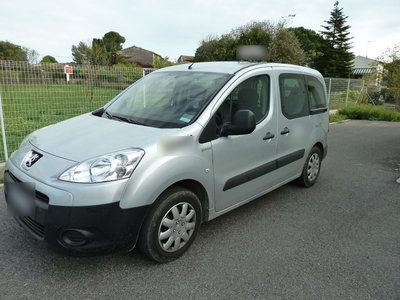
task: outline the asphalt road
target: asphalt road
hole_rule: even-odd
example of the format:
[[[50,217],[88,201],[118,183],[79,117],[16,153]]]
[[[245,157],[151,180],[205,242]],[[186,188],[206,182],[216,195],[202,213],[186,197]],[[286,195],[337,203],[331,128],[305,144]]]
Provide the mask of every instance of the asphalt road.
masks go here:
[[[134,299],[138,298],[177,299],[360,299],[400,299],[400,184],[395,182],[400,175],[400,123],[351,121],[330,126],[328,158],[323,161],[322,172],[316,185],[308,189],[289,184],[255,201],[202,226],[196,241],[185,255],[175,262],[159,265],[150,262],[139,253],[118,253],[98,257],[76,258],[61,256],[47,249],[45,245],[30,238],[7,213],[3,195],[0,201],[0,299],[28,298],[33,299],[86,299]]]

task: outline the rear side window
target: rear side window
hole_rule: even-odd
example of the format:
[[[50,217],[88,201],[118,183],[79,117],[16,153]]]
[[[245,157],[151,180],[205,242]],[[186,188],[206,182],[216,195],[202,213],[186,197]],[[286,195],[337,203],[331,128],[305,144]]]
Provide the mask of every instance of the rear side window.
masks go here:
[[[292,119],[302,117],[308,115],[309,111],[308,98],[308,93],[306,87],[305,79],[303,75],[297,74],[281,74],[279,77],[280,94],[281,100],[282,112],[287,119]]]
[[[326,99],[324,89],[322,85],[319,81],[319,80],[311,76],[306,76],[308,93],[309,99],[310,110],[318,110],[322,108],[326,108]]]

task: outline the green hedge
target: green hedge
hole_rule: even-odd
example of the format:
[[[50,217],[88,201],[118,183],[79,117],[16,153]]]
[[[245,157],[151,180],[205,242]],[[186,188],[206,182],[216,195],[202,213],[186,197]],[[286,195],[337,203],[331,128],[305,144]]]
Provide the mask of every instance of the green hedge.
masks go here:
[[[390,108],[383,106],[372,105],[366,104],[359,104],[357,105],[350,105],[346,107],[339,110],[339,114],[347,116],[350,119],[375,120],[384,121],[400,122],[400,110],[397,108]]]

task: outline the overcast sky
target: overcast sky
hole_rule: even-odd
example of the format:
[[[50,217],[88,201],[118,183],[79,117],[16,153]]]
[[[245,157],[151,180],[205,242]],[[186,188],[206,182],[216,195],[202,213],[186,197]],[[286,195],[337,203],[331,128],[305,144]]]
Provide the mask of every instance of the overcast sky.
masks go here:
[[[167,1],[155,0],[96,0],[43,0],[39,1],[25,0],[0,0],[0,40],[4,40],[36,50],[41,56],[51,55],[61,62],[71,61],[71,46],[81,41],[90,42],[93,37],[100,38],[108,31],[116,31],[126,38],[124,48],[134,45],[153,51],[174,61],[182,54],[193,56],[201,40],[211,34],[220,35],[249,22],[267,20],[278,22],[281,18],[296,14],[289,25],[295,27],[300,26],[319,31],[324,21],[329,19],[335,1],[319,0],[233,0],[229,1],[213,0],[171,0]],[[351,34],[354,38],[352,50],[355,54],[374,58],[380,55],[384,49],[400,41],[400,0],[382,0],[378,1],[358,0],[341,0],[339,5],[347,16]]]

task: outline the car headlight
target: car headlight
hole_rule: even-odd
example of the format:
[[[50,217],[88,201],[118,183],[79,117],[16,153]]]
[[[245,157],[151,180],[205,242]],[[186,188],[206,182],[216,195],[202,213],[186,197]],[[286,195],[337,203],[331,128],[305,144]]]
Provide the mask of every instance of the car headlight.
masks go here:
[[[65,171],[59,178],[60,180],[72,182],[85,183],[91,183],[111,181],[127,178],[130,176],[140,161],[144,154],[144,151],[140,149],[132,149],[128,150],[120,151],[90,159],[80,163]]]

